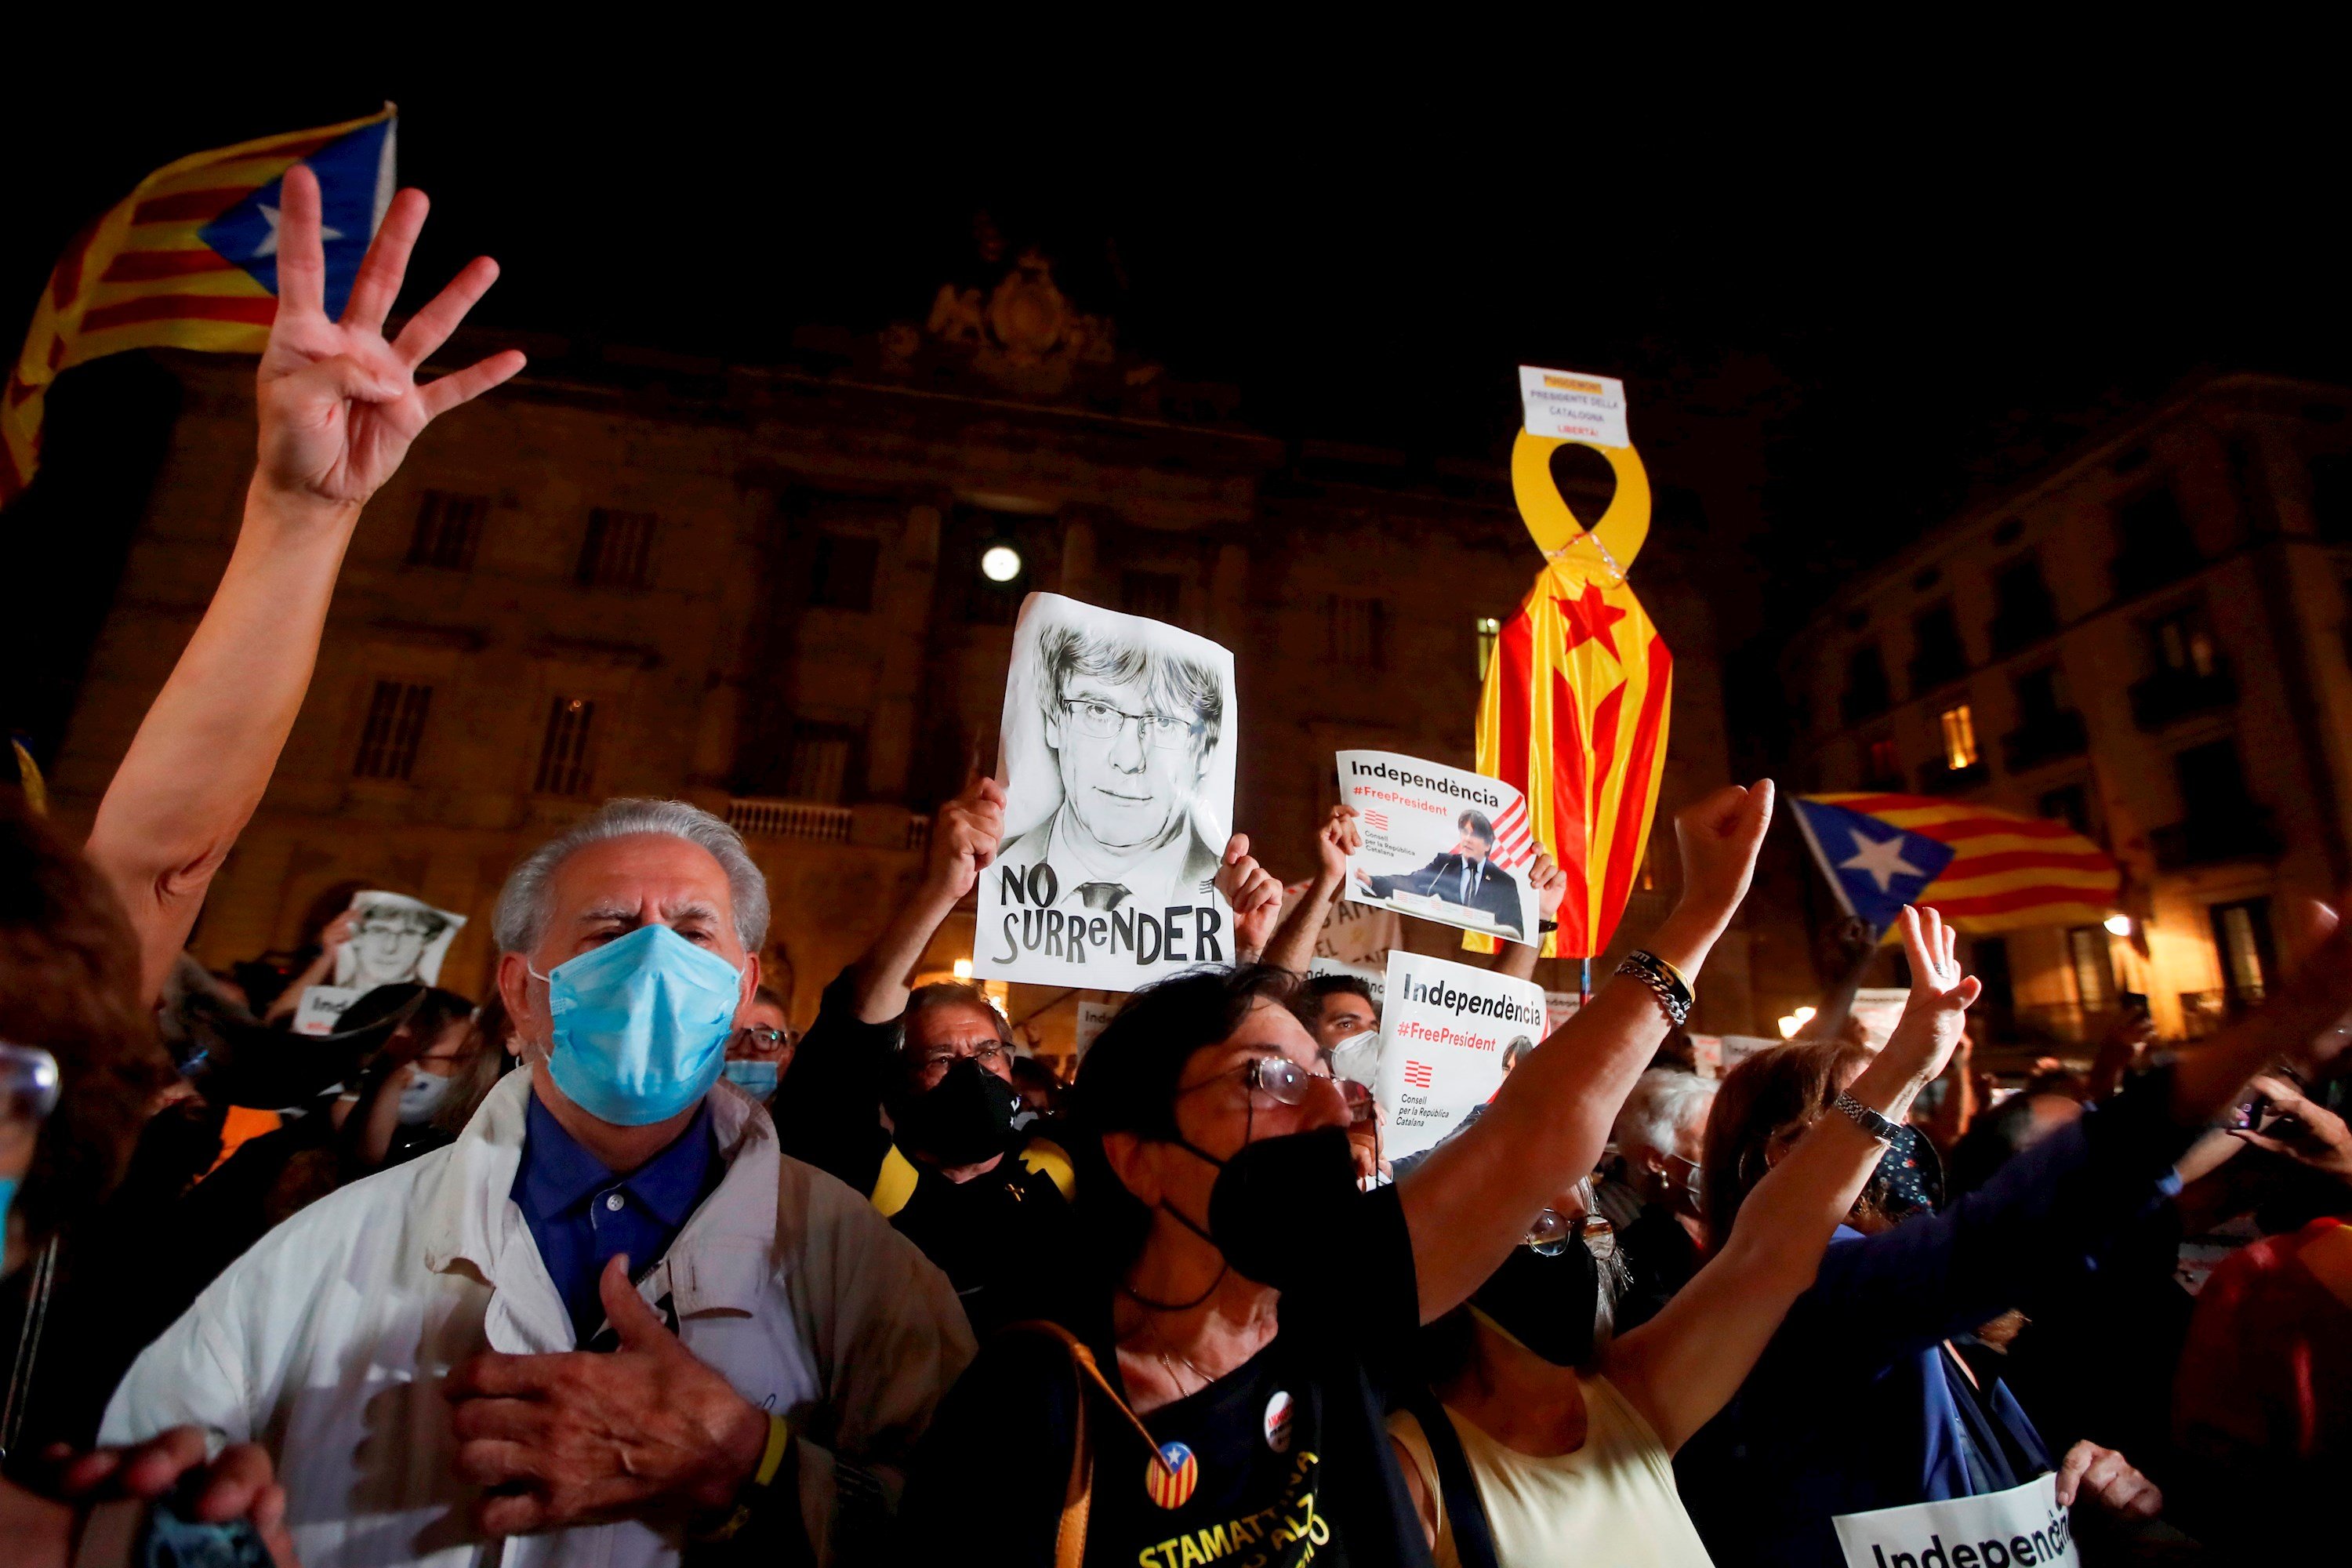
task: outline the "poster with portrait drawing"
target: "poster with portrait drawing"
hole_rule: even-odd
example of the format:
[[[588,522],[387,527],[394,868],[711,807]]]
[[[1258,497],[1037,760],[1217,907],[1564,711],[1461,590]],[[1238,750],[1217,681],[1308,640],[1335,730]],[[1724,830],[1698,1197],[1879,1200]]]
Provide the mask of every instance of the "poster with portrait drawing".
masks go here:
[[[467,918],[404,895],[381,890],[363,890],[354,894],[350,907],[351,931],[337,954],[332,983],[305,988],[290,1026],[295,1033],[322,1037],[338,1032],[341,1014],[366,993],[382,985],[418,983],[436,985],[446,953]]]
[[[1232,910],[1212,885],[1233,820],[1236,725],[1233,658],[1226,648],[1175,627],[1045,594],[1028,595],[1015,628],[1003,719],[997,776],[1007,795],[1004,839],[979,882],[973,973],[985,978],[1120,992],[1202,963],[1233,962]]]

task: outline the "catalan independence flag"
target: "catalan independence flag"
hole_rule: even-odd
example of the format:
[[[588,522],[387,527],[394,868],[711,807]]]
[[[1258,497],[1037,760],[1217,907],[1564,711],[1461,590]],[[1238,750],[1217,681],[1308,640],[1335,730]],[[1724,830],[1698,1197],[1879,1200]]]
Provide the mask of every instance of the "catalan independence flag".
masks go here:
[[[2115,910],[2121,886],[2122,869],[2113,858],[2066,824],[1965,802],[1894,794],[1841,793],[1797,796],[1795,819],[1847,912],[1883,933],[1906,902],[1935,909],[1964,932],[1986,935],[2041,925],[2080,926],[2098,923]]]
[[[340,315],[362,258],[394,191],[395,109],[388,103],[379,113],[341,124],[272,136],[185,157],[145,177],[126,198],[79,233],[58,261],[38,302],[22,353],[0,397],[0,505],[29,485],[37,466],[46,390],[63,370],[135,347],[174,347],[215,352],[258,353],[265,347],[277,306],[277,226],[281,177],[297,161],[309,164],[320,181],[329,316]]]
[[[1671,710],[1673,659],[1662,637],[1625,581],[1620,562],[1588,545],[1555,553],[1512,618],[1501,627],[1483,690],[1477,722],[1477,768],[1523,792],[1534,837],[1549,848],[1570,879],[1555,935],[1546,939],[1545,956],[1593,956],[1606,951],[1632,889],[1653,827]],[[1493,940],[1473,933],[1465,944],[1489,950]]]

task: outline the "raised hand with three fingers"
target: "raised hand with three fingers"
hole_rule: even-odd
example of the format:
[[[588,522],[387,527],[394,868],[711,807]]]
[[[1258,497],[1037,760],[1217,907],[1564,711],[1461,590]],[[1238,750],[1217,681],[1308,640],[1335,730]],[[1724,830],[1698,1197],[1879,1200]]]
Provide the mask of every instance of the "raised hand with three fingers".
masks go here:
[[[1246,835],[1235,834],[1229,840],[1214,879],[1217,889],[1234,909],[1236,960],[1252,963],[1264,953],[1280,915],[1283,895],[1282,884],[1249,854],[1250,841]]]

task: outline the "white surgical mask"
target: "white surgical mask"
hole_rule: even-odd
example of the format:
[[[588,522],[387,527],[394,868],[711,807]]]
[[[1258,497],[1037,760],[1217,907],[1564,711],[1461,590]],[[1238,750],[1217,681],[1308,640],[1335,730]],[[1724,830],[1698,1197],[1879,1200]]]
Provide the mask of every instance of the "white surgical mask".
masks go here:
[[[428,1122],[446,1100],[454,1085],[454,1078],[433,1074],[419,1067],[414,1070],[400,1092],[398,1120],[402,1126],[414,1126]]]

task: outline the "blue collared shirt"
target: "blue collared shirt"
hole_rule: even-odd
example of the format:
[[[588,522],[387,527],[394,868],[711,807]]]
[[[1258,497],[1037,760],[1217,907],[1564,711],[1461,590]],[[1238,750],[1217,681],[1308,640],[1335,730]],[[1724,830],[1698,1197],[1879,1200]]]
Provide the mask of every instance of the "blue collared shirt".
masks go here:
[[[618,1176],[569,1134],[534,1092],[530,1097],[520,1166],[510,1195],[520,1208],[543,1263],[573,1321],[576,1345],[585,1348],[606,1321],[598,1289],[601,1273],[612,1256],[627,1254],[633,1272],[640,1274],[663,1256],[689,1216],[723,1174],[707,1105],[668,1146],[628,1175]]]

